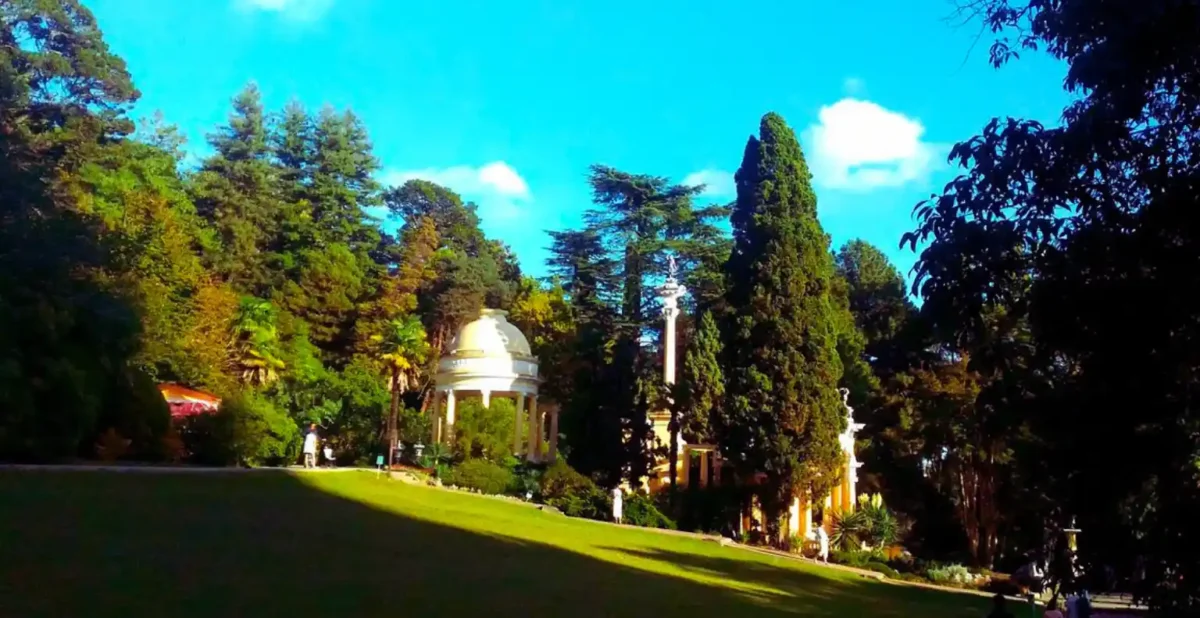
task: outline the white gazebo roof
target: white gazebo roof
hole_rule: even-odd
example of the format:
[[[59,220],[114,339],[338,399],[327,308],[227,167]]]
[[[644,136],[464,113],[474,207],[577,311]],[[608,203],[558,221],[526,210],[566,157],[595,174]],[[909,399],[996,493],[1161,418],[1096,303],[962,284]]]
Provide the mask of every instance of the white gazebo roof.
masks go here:
[[[477,319],[463,326],[447,348],[447,352],[439,361],[435,387],[440,391],[479,391],[489,393],[521,393],[535,396],[539,390],[538,361],[532,354],[528,341],[518,328],[506,320],[507,312],[494,309],[483,309]]]

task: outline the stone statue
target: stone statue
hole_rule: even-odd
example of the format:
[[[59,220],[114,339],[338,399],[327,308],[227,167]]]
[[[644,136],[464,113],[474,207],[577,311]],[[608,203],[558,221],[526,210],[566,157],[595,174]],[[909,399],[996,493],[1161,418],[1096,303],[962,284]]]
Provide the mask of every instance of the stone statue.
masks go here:
[[[672,281],[676,279],[677,271],[677,266],[676,261],[673,255],[668,254],[667,258],[668,268],[668,279]]]

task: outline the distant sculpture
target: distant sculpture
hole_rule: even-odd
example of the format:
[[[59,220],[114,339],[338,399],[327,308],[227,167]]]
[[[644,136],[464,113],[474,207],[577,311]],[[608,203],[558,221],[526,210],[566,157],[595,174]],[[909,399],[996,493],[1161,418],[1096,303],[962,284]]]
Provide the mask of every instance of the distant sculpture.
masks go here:
[[[677,266],[676,261],[673,255],[668,254],[667,258],[668,266],[668,279],[672,281],[676,280],[677,270]]]

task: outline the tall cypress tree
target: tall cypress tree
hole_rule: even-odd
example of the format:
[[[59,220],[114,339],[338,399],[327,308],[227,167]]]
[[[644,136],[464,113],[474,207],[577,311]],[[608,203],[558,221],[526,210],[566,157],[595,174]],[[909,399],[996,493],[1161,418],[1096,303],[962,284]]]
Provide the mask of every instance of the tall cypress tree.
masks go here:
[[[818,222],[811,176],[794,133],[780,116],[770,112],[761,120],[759,137],[749,138],[741,167],[736,174],[737,198],[731,217],[735,246],[725,269],[728,277],[725,361],[727,396],[717,428],[722,451],[746,473],[766,473],[762,496],[770,531],[776,532],[783,506],[794,491],[812,488],[818,493],[836,481],[839,453],[838,436],[844,421],[836,386],[842,371],[837,349],[836,317],[830,296],[833,268],[828,238]]]
[[[711,421],[725,394],[725,379],[720,365],[721,345],[719,329],[711,311],[705,311],[700,318],[696,329],[688,341],[682,365],[682,376],[676,388],[676,404],[673,408],[671,430],[673,443],[681,434],[686,443],[705,443],[711,439]],[[678,464],[677,453],[672,448],[669,452],[669,477],[674,483]]]

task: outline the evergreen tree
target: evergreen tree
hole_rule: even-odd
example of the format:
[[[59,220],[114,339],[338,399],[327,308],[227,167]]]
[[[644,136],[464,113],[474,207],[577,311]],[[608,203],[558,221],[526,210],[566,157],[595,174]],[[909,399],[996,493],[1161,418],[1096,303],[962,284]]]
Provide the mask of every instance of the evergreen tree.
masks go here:
[[[736,179],[738,196],[731,215],[735,242],[727,268],[729,317],[727,321],[724,365],[729,382],[718,431],[722,452],[746,473],[766,473],[763,501],[771,531],[776,531],[784,503],[796,490],[812,489],[815,496],[837,481],[840,454],[837,436],[844,429],[843,409],[836,389],[842,370],[837,351],[836,319],[831,298],[833,267],[827,239],[817,219],[816,198],[810,184],[811,177],[794,134],[781,117],[771,112],[762,118],[759,137],[750,137]]]
[[[725,381],[720,363],[721,349],[720,332],[711,312],[707,311],[700,316],[697,327],[689,339],[682,365],[682,372],[677,386],[671,426],[672,444],[681,436],[686,443],[707,443],[712,438],[711,423],[725,395]],[[669,465],[672,482],[677,478],[677,453],[671,448]]]
[[[614,347],[617,336],[617,314],[611,303],[616,277],[616,266],[601,243],[600,235],[593,230],[550,232],[553,242],[547,262],[552,274],[569,296],[576,325],[573,337],[568,343],[570,365],[560,371],[569,379],[570,389],[562,389],[562,416],[560,421],[564,437],[563,447],[571,465],[585,474],[599,476],[607,482],[618,482],[626,459],[620,412],[616,408],[610,387],[613,379]]]
[[[271,252],[276,242],[283,206],[278,194],[277,170],[270,159],[267,128],[260,93],[253,82],[234,98],[228,124],[208,137],[215,154],[204,162],[192,185],[193,197],[198,213],[212,224],[222,242],[207,253],[216,270],[238,289],[246,293],[264,295],[278,283]]]
[[[379,204],[379,188],[372,175],[379,169],[364,127],[353,113],[338,114],[330,108],[324,108],[314,124],[297,106],[286,109],[274,142],[283,185],[280,191],[292,201],[282,231],[280,262],[285,271],[285,281],[274,291],[273,298],[282,308],[309,323],[313,343],[321,349],[325,357],[339,365],[348,361],[355,344],[354,323],[359,305],[368,300],[383,269],[372,258],[382,239],[376,222],[368,215],[368,209]]]
[[[877,373],[886,375],[903,368],[909,355],[921,347],[919,341],[914,341],[917,311],[907,296],[903,277],[882,251],[869,243],[857,239],[845,243],[835,255],[835,267],[839,276],[846,281],[846,297],[848,308],[864,338],[865,351]]]

